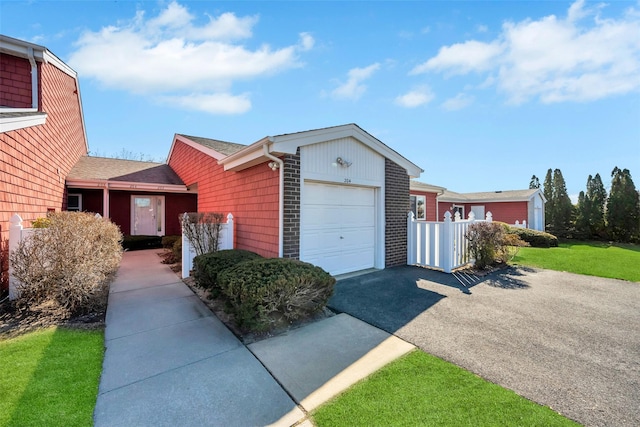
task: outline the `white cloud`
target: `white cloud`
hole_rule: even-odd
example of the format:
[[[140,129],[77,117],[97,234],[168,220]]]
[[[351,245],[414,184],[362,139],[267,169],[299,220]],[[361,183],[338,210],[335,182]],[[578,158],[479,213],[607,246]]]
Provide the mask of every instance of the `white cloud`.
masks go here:
[[[463,109],[472,104],[475,98],[470,95],[462,93],[458,93],[455,97],[448,99],[442,103],[442,108],[448,111],[455,111]]]
[[[332,97],[339,99],[348,99],[355,100],[361,97],[366,90],[367,86],[362,83],[371,77],[375,71],[377,71],[380,67],[380,63],[375,63],[363,68],[354,68],[349,71],[347,81],[336,88],[331,93]]]
[[[296,44],[280,48],[272,48],[266,44],[251,50],[237,41],[252,38],[252,28],[259,21],[257,16],[239,17],[232,13],[224,13],[216,17],[209,16],[206,24],[200,25],[186,7],[172,1],[157,16],[148,18],[140,11],[131,20],[97,30],[85,32],[76,43],[76,49],[71,55],[68,62],[84,77],[93,78],[107,87],[154,96],[167,96],[181,99],[192,93],[200,93],[199,99],[203,106],[199,110],[213,112],[217,110],[211,106],[212,100],[238,99],[248,101],[236,103],[242,106],[230,109],[243,113],[251,103],[246,95],[234,96],[230,92],[233,81],[251,79],[300,66],[299,53],[311,49],[315,41],[310,34],[302,33]],[[178,103],[191,109],[194,104]]]
[[[466,74],[472,71],[484,71],[489,69],[493,66],[495,58],[502,53],[503,47],[498,43],[486,43],[473,40],[440,48],[438,55],[415,67],[409,74],[418,74],[430,71],[445,71],[451,74]]]
[[[436,97],[428,86],[421,86],[399,96],[395,99],[395,103],[400,106],[407,108],[415,108],[419,106],[424,105],[428,103]]]
[[[604,7],[601,3],[587,9],[583,0],[578,0],[570,6],[564,19],[551,15],[535,20],[529,19],[518,22],[504,22],[500,36],[488,43],[472,40],[440,48],[438,54],[413,69],[411,73],[441,72],[447,75],[464,74],[475,72],[485,74],[485,88],[489,81],[507,97],[508,102],[518,104],[537,98],[544,103],[553,103],[569,101],[589,101],[622,94],[640,91],[640,14],[632,6],[618,18],[602,18],[600,14]]]
[[[477,26],[476,29],[479,33],[484,33],[488,32],[488,27],[485,25],[481,24]]]

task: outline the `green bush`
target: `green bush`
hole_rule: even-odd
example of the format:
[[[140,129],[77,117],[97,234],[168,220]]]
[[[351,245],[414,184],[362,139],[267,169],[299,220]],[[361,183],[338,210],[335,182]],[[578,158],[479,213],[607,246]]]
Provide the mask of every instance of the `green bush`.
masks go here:
[[[551,234],[544,232],[531,229],[512,227],[507,224],[501,223],[505,229],[506,234],[516,234],[522,241],[529,243],[530,246],[535,247],[547,248],[552,247],[558,247],[558,241],[557,237]]]
[[[220,272],[217,278],[219,286],[226,297],[238,325],[254,331],[263,331],[307,317],[323,309],[333,292],[335,279],[321,268],[297,260],[277,258],[271,259],[259,259],[243,262],[234,267]]]
[[[161,239],[161,244],[163,248],[168,249],[172,249],[177,241],[181,240],[181,236],[175,235],[166,235],[168,236],[163,236]]]
[[[118,227],[107,219],[97,218],[91,214],[79,212],[60,212],[48,214],[49,227],[36,229],[26,238],[21,241],[18,246],[10,255],[14,276],[18,281],[18,305],[37,312],[52,311],[58,312],[63,311],[70,316],[90,311],[96,308],[102,308],[106,301],[108,285],[115,275],[120,263],[122,251],[121,244],[122,236]]]
[[[220,295],[220,290],[217,280],[218,274],[222,271],[228,268],[233,267],[242,262],[262,258],[261,256],[251,251],[235,249],[223,250],[200,255],[194,258],[194,277],[198,286],[204,289],[208,289],[212,297],[216,297]]]
[[[162,236],[146,236],[138,235],[134,236],[130,235],[126,235],[122,241],[122,246],[124,250],[135,251],[135,250],[156,249],[162,247]]]

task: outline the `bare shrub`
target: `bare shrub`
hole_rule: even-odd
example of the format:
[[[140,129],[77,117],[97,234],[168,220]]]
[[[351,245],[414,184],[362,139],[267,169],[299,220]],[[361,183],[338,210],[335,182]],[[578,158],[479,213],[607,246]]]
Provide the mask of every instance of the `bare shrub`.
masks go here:
[[[9,289],[9,277],[8,273],[9,265],[9,260],[8,241],[9,240],[5,239],[0,241],[0,295],[2,295],[3,291]]]
[[[212,252],[216,252],[218,248],[220,235],[224,218],[224,214],[210,212],[208,213],[196,212],[194,213],[184,213],[180,218],[183,232],[193,247],[197,255],[201,255]]]
[[[78,212],[59,212],[48,214],[49,225],[45,228],[37,229],[20,243],[16,250],[10,254],[14,277],[19,281],[17,305],[33,311],[47,311],[62,310],[71,316],[101,308],[105,301],[109,283],[113,280],[121,259],[122,251],[121,243],[122,237],[118,227],[107,219],[98,218],[91,214]]]
[[[482,269],[495,264],[509,261],[514,257],[521,246],[527,246],[527,243],[523,241],[516,235],[506,233],[503,225],[498,222],[478,222],[470,225],[466,234],[469,244],[469,248],[471,255],[475,260],[475,267]]]

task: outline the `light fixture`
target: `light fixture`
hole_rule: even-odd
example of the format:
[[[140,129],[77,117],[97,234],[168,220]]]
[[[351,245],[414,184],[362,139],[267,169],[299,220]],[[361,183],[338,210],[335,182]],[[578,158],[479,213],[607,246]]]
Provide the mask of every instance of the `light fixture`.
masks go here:
[[[268,163],[268,167],[272,169],[274,171],[278,169],[279,168],[279,164],[277,163],[278,162],[272,161]]]
[[[340,157],[337,157],[336,161],[336,165],[337,164],[343,167],[350,167],[352,164],[352,162],[349,162],[345,160]]]

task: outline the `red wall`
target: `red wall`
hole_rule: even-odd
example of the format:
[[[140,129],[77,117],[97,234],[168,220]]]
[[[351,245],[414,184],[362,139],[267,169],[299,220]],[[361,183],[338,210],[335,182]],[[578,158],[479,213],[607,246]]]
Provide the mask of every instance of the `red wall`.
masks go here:
[[[412,195],[421,196],[425,196],[426,214],[426,221],[442,221],[443,219],[444,212],[441,213],[439,218],[436,217],[436,203],[437,197],[436,193],[421,191],[411,190],[410,193]]]
[[[109,193],[110,207],[110,220],[119,226],[122,233],[126,235],[131,234],[131,195],[159,195],[165,197],[165,235],[181,235],[181,229],[179,217],[183,212],[193,212],[197,210],[197,194],[172,193],[138,192],[133,193],[126,191],[111,190]],[[82,210],[88,212],[94,212],[103,215],[103,191],[91,189],[69,189],[68,192],[74,194],[82,194]]]
[[[493,220],[503,222],[510,224],[515,224],[516,220],[521,223],[525,220],[528,220],[528,212],[526,200],[521,202],[497,202],[475,203],[463,203],[439,202],[441,221],[446,210],[450,210],[453,204],[459,205],[463,205],[465,210],[465,215],[467,218],[471,210],[471,206],[485,205],[485,214],[491,211]]]
[[[76,80],[72,77],[50,64],[41,64],[40,69],[42,111],[48,114],[45,124],[7,132],[0,134],[0,240],[8,239],[9,218],[17,212],[29,226],[30,221],[45,215],[48,209],[62,210],[66,203],[65,192],[65,178],[69,171],[81,156],[86,154],[86,145],[83,128],[80,103],[78,98]],[[3,73],[3,84],[13,81]],[[3,56],[3,63],[12,61]],[[29,89],[29,102],[27,106],[31,106]]]
[[[252,250],[266,257],[278,257],[278,246],[279,178],[279,171],[273,171],[264,163],[239,172],[225,172],[215,159],[179,141],[176,141],[169,163],[187,186],[198,183],[198,212],[217,212],[225,214],[233,213],[235,223],[235,246],[240,249]]]
[[[28,59],[20,58],[10,55],[4,54],[0,54],[0,105],[5,107],[18,108],[32,108],[32,103],[31,66]]]

